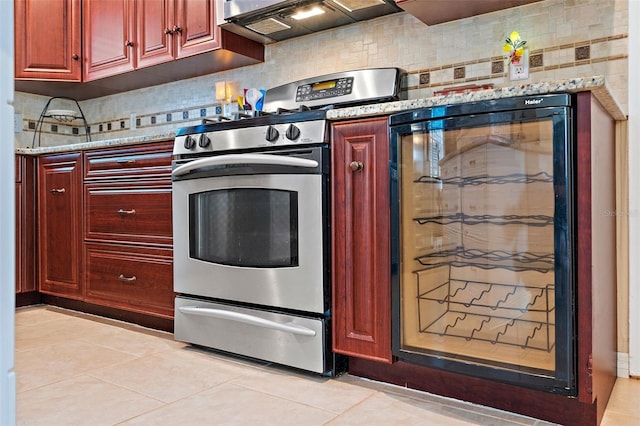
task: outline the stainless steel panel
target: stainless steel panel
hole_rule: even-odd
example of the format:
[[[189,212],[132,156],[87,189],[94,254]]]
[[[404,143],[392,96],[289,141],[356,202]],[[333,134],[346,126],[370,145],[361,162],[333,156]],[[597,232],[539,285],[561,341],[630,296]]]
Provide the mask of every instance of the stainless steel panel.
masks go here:
[[[324,343],[326,341],[324,320],[258,310],[183,297],[177,297],[175,303],[175,339],[224,351],[277,363],[322,374],[327,372]]]
[[[318,175],[243,175],[175,181],[173,187],[174,273],[174,290],[179,293],[313,312],[322,314],[328,308],[324,302],[324,281],[322,207],[322,177]],[[268,188],[298,192],[299,231],[299,266],[267,269],[221,265],[189,258],[189,237],[188,194],[227,188]]]
[[[359,103],[363,104],[371,100],[398,98],[400,91],[401,70],[397,68],[371,68],[358,70],[346,71],[319,76],[282,85],[268,90],[265,96],[264,105],[265,111],[274,111],[278,108],[291,109],[297,108],[302,104],[313,107],[335,104]],[[299,86],[340,79],[353,77],[353,87],[351,93],[331,98],[325,98],[300,102],[296,102],[296,94]]]
[[[250,13],[255,13],[256,11],[268,9],[274,5],[286,6],[292,4],[291,0],[226,0],[224,3],[224,19],[229,19],[238,17]]]
[[[393,0],[346,1],[310,0],[228,0],[224,2],[224,18],[228,23],[223,25],[225,29],[264,43],[280,41],[299,36],[325,30],[402,11]],[[295,19],[291,16],[301,10],[307,10],[312,7],[320,9],[323,13],[311,17],[307,19]],[[268,22],[275,27],[269,30],[264,24]]]
[[[271,142],[266,140],[267,126],[246,127],[204,133],[211,141],[209,145],[202,147],[197,144],[191,149],[183,148],[186,135],[176,137],[173,155],[194,154],[206,155],[221,151],[271,147],[285,147],[325,142],[325,119],[292,123],[279,123],[270,125],[278,131],[279,137]],[[294,140],[286,139],[287,128],[293,124],[300,130],[300,137]],[[240,120],[249,123],[252,120]]]

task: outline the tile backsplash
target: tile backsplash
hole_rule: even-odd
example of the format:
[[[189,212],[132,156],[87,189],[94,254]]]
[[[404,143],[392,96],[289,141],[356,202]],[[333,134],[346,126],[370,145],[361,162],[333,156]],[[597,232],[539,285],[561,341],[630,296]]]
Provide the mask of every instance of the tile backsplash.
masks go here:
[[[429,27],[407,13],[400,13],[266,46],[264,63],[195,78],[80,102],[92,140],[167,133],[221,113],[221,104],[215,100],[215,82],[222,80],[232,83],[232,99],[236,98],[242,89],[250,87],[268,88],[306,77],[350,69],[393,66],[405,69],[409,73],[403,84],[410,98],[429,97],[449,86],[493,84],[497,87],[582,76],[604,75],[610,88],[623,110],[627,112],[628,0],[546,0],[528,5]],[[514,30],[519,31],[529,48],[530,78],[514,83],[509,80],[502,52],[503,40]],[[35,126],[48,98],[19,92],[15,96],[15,111],[22,115],[22,132],[15,134],[16,147],[32,147]],[[46,119],[36,143],[44,147],[85,141],[87,137],[84,125],[79,119],[71,123],[60,123]]]

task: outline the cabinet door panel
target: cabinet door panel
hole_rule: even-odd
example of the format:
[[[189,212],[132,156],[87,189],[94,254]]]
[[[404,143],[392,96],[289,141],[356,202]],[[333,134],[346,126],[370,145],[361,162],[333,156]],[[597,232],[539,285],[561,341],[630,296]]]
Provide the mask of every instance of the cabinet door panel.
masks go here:
[[[177,57],[179,58],[193,55],[216,49],[220,47],[220,28],[216,25],[215,8],[215,1],[211,0],[177,0],[176,11],[176,26],[181,29],[173,36],[178,39],[177,48]]]
[[[170,182],[159,184],[150,183],[146,184],[134,184],[129,182],[121,184],[102,184],[86,185],[86,214],[85,219],[87,240],[97,240],[127,243],[141,243],[171,246],[172,242],[171,187]]]
[[[136,1],[137,30],[137,37],[138,45],[136,50],[137,54],[137,63],[138,67],[142,67],[149,66],[172,60],[174,56],[173,39],[174,4],[172,0],[156,0],[154,1]]]
[[[173,317],[173,303],[174,299],[173,286],[172,251],[165,249],[156,249],[100,244],[86,244],[86,301],[92,303],[114,307],[136,312],[161,316],[169,318]]]
[[[156,177],[170,180],[171,166],[171,160],[173,141],[164,143],[156,143],[147,145],[103,150],[87,151],[85,155],[85,179],[89,180],[108,179],[126,177],[142,177],[149,178]]]
[[[21,240],[20,236],[24,227],[20,207],[23,202],[22,189],[22,185],[16,182],[15,187],[15,281],[16,293],[20,293],[22,288],[22,270],[21,265],[22,261],[21,250]]]
[[[80,29],[81,25],[80,6],[80,0],[21,0],[15,2],[15,79],[43,79],[67,81],[81,81],[80,46]]]
[[[82,174],[81,169],[80,152],[57,156],[39,158],[38,180],[39,184],[38,202],[39,269],[40,273],[39,287],[41,292],[55,294],[78,299],[82,297],[82,288],[80,279],[81,251],[81,204],[82,200],[81,183]]]
[[[85,65],[85,82],[133,70],[135,66],[133,51],[134,45],[134,20],[135,14],[133,2],[129,0],[93,1],[84,1],[83,10]]]
[[[35,177],[34,170],[35,158],[28,156],[16,156],[15,213],[15,234],[16,252],[15,256],[16,276],[16,289],[18,293],[37,291],[36,269],[35,222]]]
[[[332,132],[333,262],[333,313],[334,319],[333,344],[335,352],[385,362],[391,362],[390,286],[389,227],[388,141],[386,117],[334,125]]]

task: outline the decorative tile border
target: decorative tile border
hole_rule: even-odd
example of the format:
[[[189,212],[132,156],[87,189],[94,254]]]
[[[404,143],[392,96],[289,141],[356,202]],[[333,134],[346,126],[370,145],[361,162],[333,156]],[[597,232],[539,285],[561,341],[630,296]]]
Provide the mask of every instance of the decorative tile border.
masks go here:
[[[614,61],[628,58],[628,53],[608,54],[596,57],[593,51],[607,53],[616,49],[608,49],[614,42],[629,38],[627,33],[579,42],[548,47],[531,51],[529,56],[530,72],[539,72],[603,62]],[[407,80],[407,90],[438,88],[449,85],[475,82],[498,78],[507,78],[507,72],[503,57],[498,56],[436,67],[410,71]],[[414,79],[410,75],[419,75],[419,80]],[[478,72],[469,72],[474,69]],[[573,58],[568,60],[563,58]]]
[[[118,118],[108,121],[89,123],[89,131],[91,136],[107,133],[115,135],[124,132],[130,132],[133,127],[137,129],[152,128],[160,126],[171,125],[177,127],[199,123],[205,118],[221,114],[221,104],[210,104],[208,105],[199,105],[184,109],[173,111],[163,111],[150,114],[138,115],[135,118],[135,126],[132,125],[130,117],[122,118]],[[44,120],[40,132],[42,134],[61,136],[80,136],[84,138],[87,134],[83,126],[60,123],[50,120]],[[29,132],[35,131],[36,125],[36,120],[27,119],[23,119],[23,130]]]
[[[534,73],[627,59],[628,55],[626,42],[628,34],[620,34],[612,36],[530,50],[529,55],[530,73]],[[505,62],[503,56],[494,56],[468,61],[441,65],[429,68],[410,70],[403,82],[403,89],[413,92],[411,97],[431,96],[429,90],[446,88],[446,86],[470,84],[508,78]],[[89,123],[91,139],[113,138],[130,135],[133,128],[145,131],[164,132],[186,126],[200,123],[203,118],[219,115],[223,107],[218,103],[182,107],[174,110],[159,111],[135,116],[135,123],[131,123],[131,117],[115,117],[107,121]],[[48,120],[43,123],[41,133],[58,137],[86,137],[85,129],[79,122],[69,123],[60,123]],[[32,134],[36,125],[36,120],[23,118],[23,132]]]

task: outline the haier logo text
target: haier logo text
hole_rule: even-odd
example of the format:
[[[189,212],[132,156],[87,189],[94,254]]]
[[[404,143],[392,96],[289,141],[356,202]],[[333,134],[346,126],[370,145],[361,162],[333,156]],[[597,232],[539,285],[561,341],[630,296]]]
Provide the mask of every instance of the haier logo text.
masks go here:
[[[537,105],[543,102],[543,99],[541,98],[539,99],[528,99],[524,101],[525,105]]]

